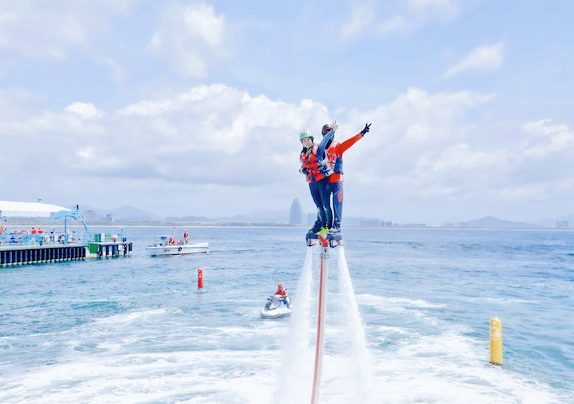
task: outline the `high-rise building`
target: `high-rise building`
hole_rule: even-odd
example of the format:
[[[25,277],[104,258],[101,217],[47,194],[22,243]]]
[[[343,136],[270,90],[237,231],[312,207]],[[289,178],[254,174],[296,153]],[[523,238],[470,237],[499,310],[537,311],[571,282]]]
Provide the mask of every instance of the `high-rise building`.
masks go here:
[[[302,225],[303,223],[303,212],[301,203],[298,197],[296,197],[293,201],[291,206],[289,220],[289,224],[292,225]]]

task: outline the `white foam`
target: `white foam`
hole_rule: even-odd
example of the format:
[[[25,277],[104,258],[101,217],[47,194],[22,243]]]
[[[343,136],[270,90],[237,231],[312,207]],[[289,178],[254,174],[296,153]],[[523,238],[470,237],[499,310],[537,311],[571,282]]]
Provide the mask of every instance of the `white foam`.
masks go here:
[[[288,404],[308,401],[311,394],[311,385],[313,374],[313,351],[311,347],[312,334],[311,329],[311,296],[313,289],[313,249],[308,247],[304,264],[297,288],[298,292],[297,300],[293,302],[293,310],[290,321],[289,337],[282,351],[282,366],[278,375],[278,387],[275,395],[278,404]]]
[[[259,319],[246,323],[243,311],[239,322],[198,324],[196,316],[183,314],[173,309],[152,309],[117,315],[83,324],[68,331],[2,338],[0,402],[5,403],[129,403],[259,404],[306,403],[310,401],[316,332],[317,255],[315,248],[309,248],[302,269],[290,321],[263,321]],[[469,337],[466,328],[442,320],[433,309],[445,307],[417,299],[399,298],[362,294],[355,296],[342,248],[338,254],[333,252],[328,295],[326,341],[321,391],[321,403],[337,404],[364,403],[390,404],[435,403],[563,404],[573,400],[563,399],[567,394],[513,372],[511,366],[495,367],[488,363],[488,342]],[[39,363],[29,358],[40,346],[47,363]],[[250,313],[255,318],[260,308],[259,301]],[[19,352],[24,352],[32,365],[23,362]],[[365,382],[370,376],[372,383]]]
[[[169,310],[165,309],[148,309],[150,310],[145,310],[126,313],[119,314],[108,317],[102,318],[96,320],[96,324],[107,325],[120,323],[123,324],[153,317],[165,315],[164,314]]]
[[[5,403],[11,402],[11,397],[21,397],[13,402],[56,403],[113,403],[170,402],[208,403],[243,402],[248,397],[250,403],[266,403],[271,394],[273,385],[269,383],[270,370],[277,366],[272,356],[265,352],[203,351],[161,354],[133,354],[104,357],[90,356],[80,361],[38,368],[17,378],[11,378],[4,383],[0,396]],[[232,398],[242,397],[240,402]]]
[[[368,402],[369,391],[371,387],[372,380],[371,369],[371,361],[366,342],[365,336],[365,332],[357,303],[355,297],[353,286],[345,256],[345,251],[343,247],[338,248],[338,270],[337,272],[340,303],[338,306],[341,312],[342,317],[340,338],[348,347],[345,356],[350,359],[349,364],[344,367],[348,372],[348,379],[356,392],[356,399],[363,403]]]
[[[362,305],[369,306],[380,309],[398,308],[403,309],[406,307],[419,308],[443,308],[447,305],[432,303],[418,299],[413,299],[389,297],[378,295],[363,294],[358,296],[357,299]]]

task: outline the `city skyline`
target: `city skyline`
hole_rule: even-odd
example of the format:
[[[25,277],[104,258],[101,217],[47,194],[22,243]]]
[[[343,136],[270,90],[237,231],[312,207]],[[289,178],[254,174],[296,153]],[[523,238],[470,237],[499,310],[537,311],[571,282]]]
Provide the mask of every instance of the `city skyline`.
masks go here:
[[[300,211],[302,223],[293,223],[293,207],[300,198],[295,197],[292,202],[290,207],[275,211],[258,211],[244,212],[222,217],[211,217],[188,215],[180,216],[162,217],[151,212],[147,212],[135,207],[125,206],[111,210],[103,210],[95,208],[80,209],[84,218],[88,222],[103,224],[123,223],[128,222],[165,223],[169,222],[198,223],[258,223],[301,226],[312,225],[316,218],[316,211]],[[489,215],[482,217],[470,218],[460,221],[453,220],[424,222],[412,221],[395,221],[389,217],[377,217],[366,214],[361,216],[351,216],[343,220],[343,226],[379,226],[388,227],[399,226],[446,227],[466,227],[466,223],[481,223],[479,227],[491,225],[495,227],[499,226],[504,227],[514,223],[517,228],[535,228],[541,226],[548,228],[555,228],[570,229],[570,223],[574,221],[574,214],[570,215],[557,217],[550,215],[538,218],[534,218],[524,221],[513,221],[503,217],[496,217]]]

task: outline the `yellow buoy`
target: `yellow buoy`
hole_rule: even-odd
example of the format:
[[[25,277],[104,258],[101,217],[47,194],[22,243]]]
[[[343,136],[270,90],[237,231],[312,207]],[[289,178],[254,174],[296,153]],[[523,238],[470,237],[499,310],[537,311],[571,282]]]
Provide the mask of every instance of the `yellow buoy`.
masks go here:
[[[497,318],[495,317],[490,320],[490,364],[501,365],[503,364],[502,347],[502,322]]]

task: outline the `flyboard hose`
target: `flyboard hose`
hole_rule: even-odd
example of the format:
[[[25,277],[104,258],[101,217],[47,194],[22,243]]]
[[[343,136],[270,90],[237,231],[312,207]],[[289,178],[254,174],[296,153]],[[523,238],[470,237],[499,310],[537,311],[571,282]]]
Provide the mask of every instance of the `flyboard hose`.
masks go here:
[[[317,338],[315,358],[315,364],[313,386],[311,404],[318,404],[319,400],[321,379],[321,373],[323,356],[325,320],[326,314],[326,295],[328,275],[329,265],[329,248],[326,240],[321,238],[320,239],[322,249],[321,252],[320,277],[319,290],[318,311],[317,330]]]

